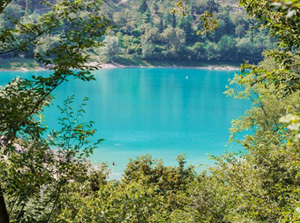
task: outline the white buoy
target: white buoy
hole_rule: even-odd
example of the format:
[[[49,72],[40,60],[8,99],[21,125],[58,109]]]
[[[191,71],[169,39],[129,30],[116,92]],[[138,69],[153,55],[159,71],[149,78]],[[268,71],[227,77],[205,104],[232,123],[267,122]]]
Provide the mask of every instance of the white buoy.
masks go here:
[[[186,80],[187,79],[190,77],[186,76]]]

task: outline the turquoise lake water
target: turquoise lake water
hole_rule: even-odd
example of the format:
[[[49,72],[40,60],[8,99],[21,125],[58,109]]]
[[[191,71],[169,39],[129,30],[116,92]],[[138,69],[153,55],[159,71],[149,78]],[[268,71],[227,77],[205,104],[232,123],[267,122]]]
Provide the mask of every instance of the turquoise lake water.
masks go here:
[[[229,138],[229,129],[231,125],[231,120],[243,114],[251,104],[247,101],[233,99],[223,94],[229,78],[233,77],[234,71],[203,70],[195,69],[149,68],[121,68],[119,69],[103,69],[95,73],[97,81],[87,82],[76,80],[71,80],[65,83],[54,92],[56,99],[55,104],[60,104],[69,96],[75,94],[76,98],[75,105],[80,103],[85,96],[90,97],[86,111],[85,119],[95,121],[97,130],[97,137],[105,139],[91,158],[95,165],[106,161],[117,177],[123,171],[129,158],[151,153],[153,157],[163,159],[166,165],[176,165],[176,158],[178,154],[186,153],[188,163],[196,165],[203,163],[209,165],[208,154],[220,155],[231,148],[225,147]],[[0,84],[6,84],[16,76],[27,77],[48,72],[44,71],[36,71],[34,72],[1,72]],[[55,129],[59,110],[55,105],[46,110],[45,114],[48,126]],[[116,165],[112,166],[113,161]]]

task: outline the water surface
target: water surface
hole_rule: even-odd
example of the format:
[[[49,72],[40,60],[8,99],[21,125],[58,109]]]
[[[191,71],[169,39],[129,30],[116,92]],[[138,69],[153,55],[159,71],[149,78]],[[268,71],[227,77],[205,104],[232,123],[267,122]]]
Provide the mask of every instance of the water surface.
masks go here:
[[[229,78],[233,77],[234,71],[228,71],[189,69],[154,68],[124,68],[120,69],[102,69],[96,73],[97,81],[87,82],[76,80],[71,80],[65,83],[54,92],[56,99],[55,104],[59,104],[70,95],[76,94],[75,105],[80,103],[85,96],[90,98],[86,111],[85,119],[95,121],[97,130],[97,137],[106,139],[95,152],[91,159],[96,165],[106,161],[116,174],[122,173],[129,158],[151,153],[156,158],[162,158],[167,165],[175,165],[177,154],[186,153],[188,162],[196,165],[202,163],[209,163],[207,154],[220,155],[229,149],[225,147],[229,137],[229,129],[231,125],[231,120],[243,114],[248,107],[250,102],[232,99],[223,94]],[[5,84],[16,76],[29,77],[33,75],[48,73],[40,71],[36,72],[1,72],[0,84]],[[46,110],[45,114],[49,128],[57,128],[57,119],[59,111],[55,105]],[[116,165],[112,166],[113,161]]]

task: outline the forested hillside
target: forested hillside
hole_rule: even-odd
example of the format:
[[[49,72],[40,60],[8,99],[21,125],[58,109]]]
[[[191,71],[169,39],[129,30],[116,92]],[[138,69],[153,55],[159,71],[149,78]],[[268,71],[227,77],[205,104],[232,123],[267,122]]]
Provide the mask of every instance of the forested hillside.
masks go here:
[[[127,65],[145,65],[150,64],[159,65],[163,65],[162,61],[183,64],[221,64],[225,63],[230,64],[237,64],[246,60],[256,63],[262,60],[262,50],[274,47],[274,40],[267,35],[267,31],[262,29],[257,28],[258,22],[251,19],[243,9],[239,8],[235,1],[195,0],[190,2],[186,17],[179,13],[170,13],[174,5],[174,1],[170,0],[144,0],[146,1],[132,0],[128,1],[124,0],[107,1],[104,4],[102,13],[105,14],[115,27],[102,39],[107,45],[90,49],[93,54],[90,60],[100,62],[115,62]],[[6,27],[10,28],[14,26],[14,19],[19,19],[27,21],[35,20],[39,14],[43,14],[47,11],[47,7],[39,4],[41,0],[28,0],[24,1],[18,0],[8,7],[5,14],[2,15],[0,21],[1,25],[0,28]],[[197,31],[201,29],[202,23],[198,17],[206,11],[213,13],[218,20],[218,26],[215,31],[207,35],[197,35]],[[56,33],[58,34],[50,39],[45,39],[47,44],[31,50],[36,52],[43,53],[50,46],[56,43],[65,33]],[[19,55],[22,59],[30,58],[30,51],[24,55]],[[69,28],[65,23],[65,29]],[[4,57],[9,58],[9,54]]]

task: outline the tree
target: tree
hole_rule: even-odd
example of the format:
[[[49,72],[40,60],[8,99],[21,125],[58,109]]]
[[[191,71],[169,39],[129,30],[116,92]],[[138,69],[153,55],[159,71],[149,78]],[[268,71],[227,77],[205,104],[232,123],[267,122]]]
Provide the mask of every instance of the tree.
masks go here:
[[[2,27],[0,28],[4,28],[4,27],[12,29],[15,27],[14,20],[14,19],[18,19],[19,20],[23,15],[23,11],[20,5],[14,3],[10,3],[12,4],[8,5],[4,13],[1,14],[1,20],[3,20],[3,23],[1,25]]]
[[[179,23],[179,28],[183,30],[184,30],[184,31],[186,35],[186,42],[189,43],[193,42],[193,40],[195,36],[195,31],[192,27],[192,23],[193,21],[191,16],[184,16],[186,17],[182,17]]]
[[[98,68],[85,65],[90,57],[86,53],[88,48],[99,45],[98,38],[102,36],[110,25],[109,21],[99,13],[101,2],[97,0],[89,1],[61,0],[55,4],[45,3],[49,8],[49,12],[39,17],[36,23],[18,21],[13,29],[4,27],[0,32],[0,54],[14,53],[16,55],[43,44],[43,36],[58,36],[59,40],[56,44],[48,48],[44,52],[38,51],[31,55],[40,61],[45,66],[49,67],[54,72],[47,77],[35,76],[30,80],[22,79],[16,79],[1,89],[0,108],[1,120],[0,124],[1,140],[1,152],[0,169],[1,173],[0,192],[0,223],[9,222],[9,216],[6,205],[14,205],[14,212],[10,213],[11,219],[20,222],[26,219],[31,222],[39,222],[43,219],[49,221],[59,204],[59,196],[69,179],[79,180],[81,176],[80,169],[84,170],[83,155],[88,156],[94,147],[89,145],[86,137],[93,134],[96,130],[91,130],[92,123],[81,125],[72,120],[67,124],[67,120],[72,118],[69,105],[73,100],[66,101],[67,107],[61,111],[68,114],[68,119],[61,119],[64,131],[52,134],[52,138],[44,138],[45,129],[37,118],[45,106],[49,105],[52,99],[51,94],[61,83],[72,77],[87,81],[95,79],[90,72]],[[0,14],[4,13],[12,1],[6,0],[0,2]],[[51,151],[50,146],[56,146],[61,148],[54,155]],[[68,144],[71,140],[79,141],[73,147]],[[29,206],[34,207],[35,214],[30,213]],[[68,29],[60,32],[66,25]],[[45,196],[41,199],[42,189]]]
[[[206,57],[206,58],[208,61],[213,60],[211,61],[218,60],[219,60],[221,56],[217,44],[213,43],[214,42],[207,41],[205,44],[205,49],[204,47],[205,51],[204,50]]]
[[[33,11],[33,9],[32,0],[26,0],[26,1],[25,5],[26,3],[25,11],[26,15],[30,15]]]
[[[234,82],[245,88],[233,96],[251,98],[254,103],[253,108],[247,112],[245,116],[235,121],[231,132],[235,134],[250,128],[254,134],[246,135],[242,141],[234,138],[243,145],[247,152],[241,161],[232,163],[228,166],[224,161],[224,167],[227,166],[226,175],[227,182],[231,182],[237,192],[243,199],[243,213],[237,208],[235,214],[238,219],[269,222],[275,221],[280,222],[291,222],[299,220],[299,185],[297,181],[299,169],[299,160],[298,141],[294,135],[297,131],[297,116],[292,116],[288,113],[295,114],[299,112],[299,69],[298,65],[299,59],[299,23],[298,19],[299,13],[299,8],[295,7],[292,17],[287,6],[276,8],[267,1],[241,1],[251,15],[255,15],[262,23],[261,27],[267,27],[272,35],[278,35],[278,49],[265,51],[265,60],[256,66],[247,64],[242,67],[243,74],[235,77]],[[233,168],[238,169],[240,173],[228,174],[229,171],[233,173]],[[246,172],[251,183],[243,180]],[[290,124],[289,129],[283,123]],[[245,67],[251,70],[244,71]],[[233,88],[229,93],[234,93]]]
[[[122,27],[126,25],[127,23],[127,15],[123,12],[117,12],[113,14],[113,20],[118,26]]]
[[[189,185],[194,182],[196,175],[192,166],[186,167],[185,157],[181,156],[177,157],[178,166],[174,167],[163,166],[162,161],[152,159],[151,155],[147,155],[131,160],[128,164],[125,170],[124,178],[120,181],[116,182],[110,182],[103,184],[100,180],[101,187],[93,194],[89,193],[89,184],[84,187],[78,187],[70,193],[66,200],[66,204],[74,207],[75,211],[69,208],[65,207],[59,219],[63,221],[81,222],[83,220],[90,222],[114,222],[117,220],[121,222],[172,222],[177,221],[178,212],[185,212],[184,207],[184,202],[185,194]]]
[[[160,19],[159,28],[159,32],[162,33],[165,28],[163,19],[161,17]]]
[[[237,119],[233,122],[232,133],[232,140],[240,143],[246,151],[240,153],[228,154],[221,157],[214,157],[217,166],[210,168],[210,172],[206,175],[202,175],[191,196],[195,199],[193,206],[196,211],[196,221],[205,222],[292,222],[299,221],[299,196],[300,186],[298,182],[299,174],[299,132],[299,93],[300,89],[299,80],[299,18],[300,12],[299,1],[263,1],[241,0],[240,3],[245,7],[249,14],[259,19],[261,27],[269,29],[270,35],[278,37],[278,49],[265,51],[265,60],[257,65],[246,64],[242,66],[242,75],[236,75],[232,83],[238,85],[227,92],[237,98],[247,98],[253,101],[253,107],[246,112],[244,116]],[[251,133],[241,137],[241,133],[251,130]]]
[[[108,62],[113,62],[113,59],[120,53],[119,42],[118,38],[113,36],[106,36],[104,41],[106,45],[98,49],[97,53],[104,57],[104,60]]]
[[[237,60],[236,55],[236,41],[232,36],[228,36],[224,35],[224,37],[223,35],[218,43],[219,52],[221,52],[221,58],[227,61],[231,61],[229,60],[235,61]]]
[[[168,27],[168,28],[164,30],[164,31],[161,35],[162,39],[166,44],[165,49],[167,50],[165,51],[166,55],[170,54],[169,55],[174,58],[178,58],[179,56],[179,52],[183,51],[184,50],[185,42],[185,35],[184,31],[178,28],[176,28]]]
[[[174,12],[172,15],[172,27],[175,28],[176,28],[177,24],[176,16]]]
[[[142,47],[142,53],[143,57],[147,59],[151,59],[153,57],[153,53],[155,49],[155,41],[156,43],[159,39],[159,33],[157,28],[152,28],[149,26],[145,28],[145,33],[146,34],[142,35],[141,41]]]
[[[237,54],[238,58],[243,58],[251,62],[261,61],[262,59],[261,51],[251,42],[249,38],[242,38],[238,40],[236,44]]]
[[[140,11],[138,12],[145,13],[146,13],[147,9],[148,11],[149,9],[147,2],[146,1],[148,0],[142,0],[141,4],[138,10]]]
[[[155,14],[158,15],[159,14],[158,10],[159,12],[158,0],[156,0],[153,2],[153,6],[152,6]]]

